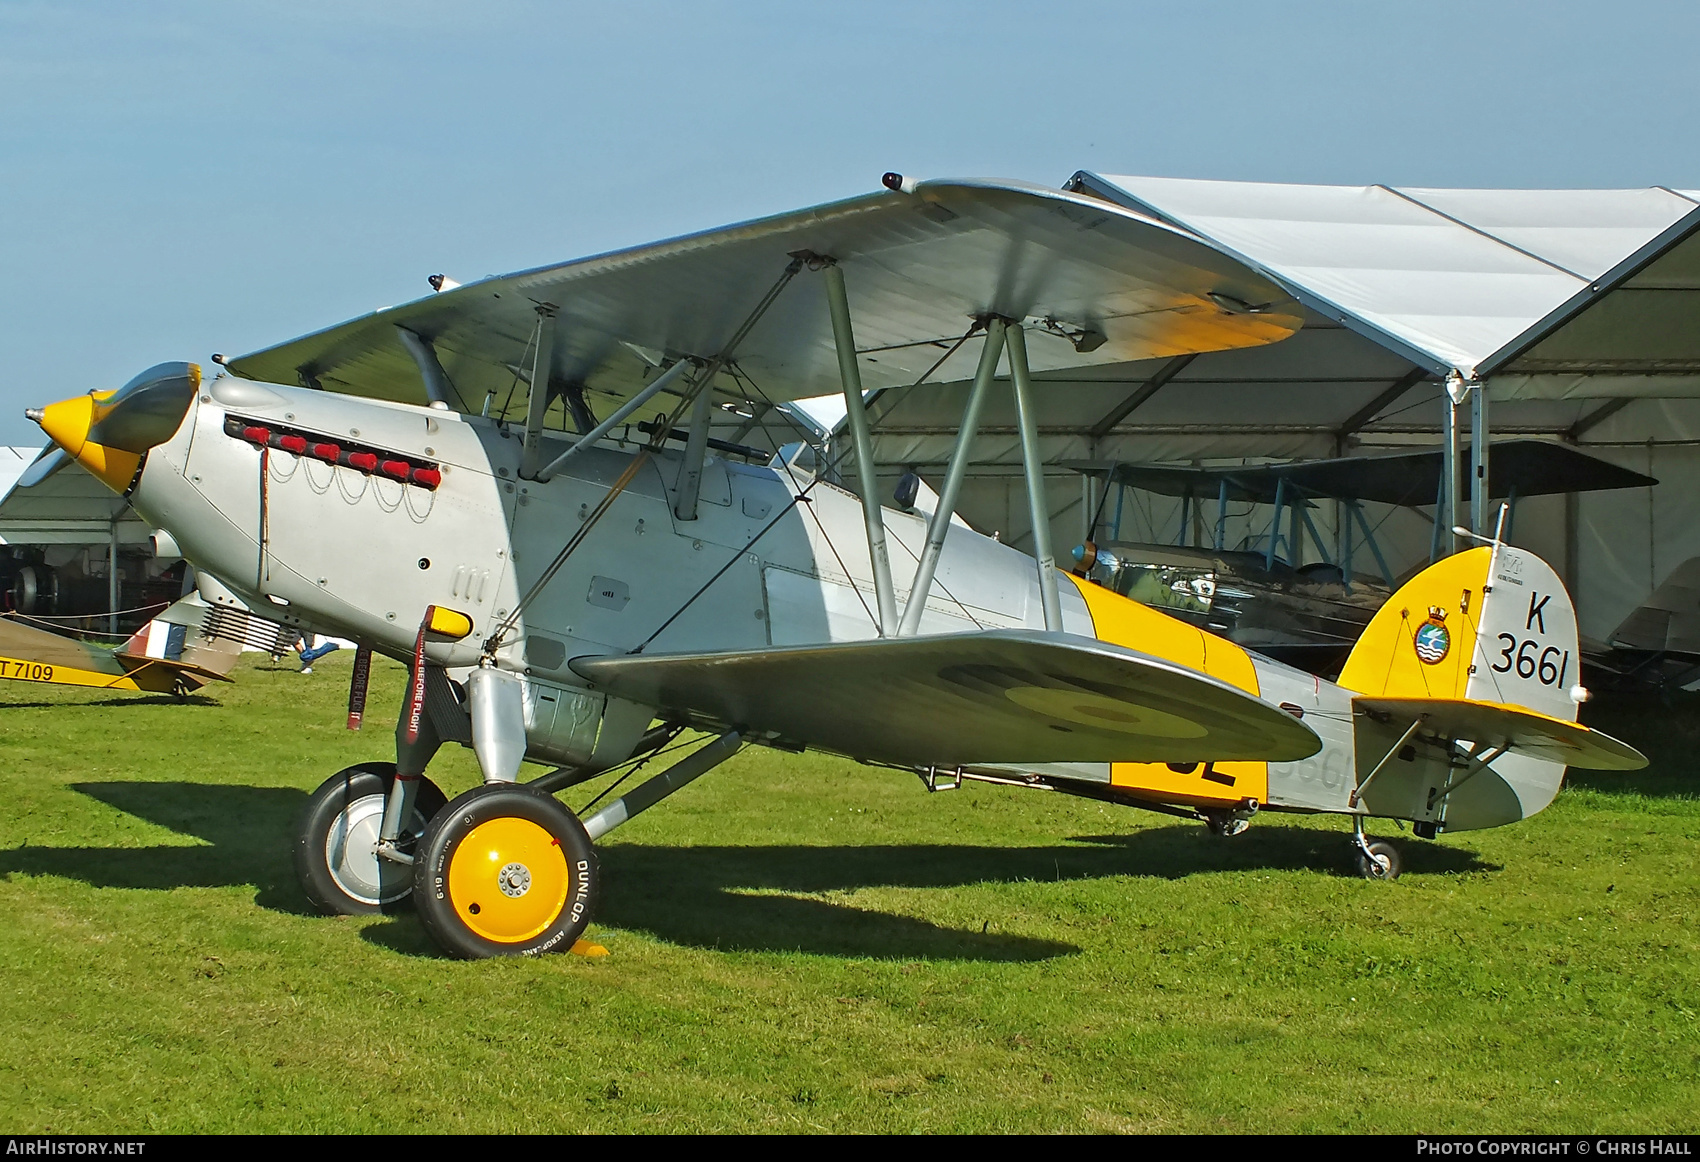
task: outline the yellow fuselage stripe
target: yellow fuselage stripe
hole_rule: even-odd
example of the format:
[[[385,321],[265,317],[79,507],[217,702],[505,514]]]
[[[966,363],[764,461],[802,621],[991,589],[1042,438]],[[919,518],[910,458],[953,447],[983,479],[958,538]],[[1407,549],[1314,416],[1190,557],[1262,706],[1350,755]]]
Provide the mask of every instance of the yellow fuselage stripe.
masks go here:
[[[1260,695],[1260,685],[1253,662],[1243,647],[1071,574],[1063,574],[1080,590],[1098,639],[1177,663],[1228,683],[1254,695]],[[1164,763],[1112,762],[1110,784],[1146,798],[1192,805],[1235,805],[1249,798],[1263,804],[1268,800],[1268,764],[1264,762],[1235,761],[1172,766]]]

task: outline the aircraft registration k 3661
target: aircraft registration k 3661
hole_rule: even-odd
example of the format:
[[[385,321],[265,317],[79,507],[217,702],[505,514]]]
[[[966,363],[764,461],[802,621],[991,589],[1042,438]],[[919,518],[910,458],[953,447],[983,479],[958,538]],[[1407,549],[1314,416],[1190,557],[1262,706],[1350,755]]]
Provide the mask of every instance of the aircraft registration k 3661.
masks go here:
[[[931,788],[979,778],[1187,814],[1233,834],[1260,808],[1348,814],[1364,874],[1396,875],[1397,854],[1363,835],[1365,816],[1408,818],[1423,835],[1510,823],[1545,807],[1566,766],[1640,766],[1635,750],[1576,724],[1577,628],[1563,585],[1537,557],[1498,542],[1441,561],[1400,589],[1365,632],[1337,686],[1293,670],[1054,568],[1033,416],[1036,371],[1277,342],[1301,325],[1298,306],[1273,282],[1188,234],[1083,196],[1003,181],[910,182],[888,174],[887,191],[696,236],[468,285],[229,362],[234,375],[205,384],[192,364],[155,367],[116,393],[77,397],[31,413],[59,446],[170,534],[192,564],[283,623],[353,638],[412,665],[393,764],[373,762],[333,775],[314,795],[297,844],[297,868],[308,895],[327,912],[371,912],[408,898],[446,951],[469,957],[566,950],[590,921],[599,889],[594,841],[750,744],[825,751],[920,773]],[[883,509],[876,494],[863,390],[919,381],[970,340],[978,359],[954,457],[930,513]],[[859,490],[840,488],[793,448],[756,467],[707,454],[716,404],[755,408],[842,389]],[[1027,556],[952,519],[979,417],[1006,356],[1038,542]],[[713,735],[698,749],[581,820],[551,793],[657,754],[687,726]],[[447,804],[424,772],[445,741],[473,748],[486,782]],[[655,399],[670,406],[645,447],[623,442],[633,416]],[[523,420],[494,402],[525,379]],[[556,397],[578,432],[545,430]],[[524,759],[556,768],[520,784]],[[683,450],[666,445],[680,420]]]

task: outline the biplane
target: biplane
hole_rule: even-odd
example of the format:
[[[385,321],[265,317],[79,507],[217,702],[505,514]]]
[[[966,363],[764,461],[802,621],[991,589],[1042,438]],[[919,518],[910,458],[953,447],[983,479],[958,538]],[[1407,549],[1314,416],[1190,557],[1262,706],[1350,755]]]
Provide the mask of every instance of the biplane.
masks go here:
[[[123,386],[30,411],[57,446],[171,535],[189,560],[278,623],[349,638],[410,665],[394,756],[333,774],[313,795],[296,842],[296,867],[306,894],[327,913],[373,912],[408,900],[445,951],[467,958],[569,949],[594,914],[600,883],[595,842],[750,745],[819,750],[919,774],[931,790],[975,780],[1046,789],[1199,818],[1228,835],[1262,809],[1344,814],[1365,875],[1396,875],[1398,853],[1364,834],[1366,817],[1410,819],[1424,835],[1511,823],[1544,808],[1568,765],[1629,768],[1645,761],[1631,748],[1577,723],[1576,623],[1561,583],[1537,557],[1499,541],[1443,560],[1404,586],[1372,620],[1337,685],[1287,667],[1055,568],[1036,447],[1037,371],[1278,342],[1301,326],[1300,308],[1277,284],[1194,236],[1085,196],[1010,181],[912,181],[889,174],[881,191],[800,212],[457,287],[237,359],[209,382],[194,364],[162,364]],[[953,457],[937,493],[891,509],[877,494],[863,392],[953,374],[973,380]],[[953,519],[983,405],[1003,368],[1015,400],[1037,544],[1027,556]],[[844,393],[852,470],[799,443],[755,464],[710,446],[718,416],[747,417],[830,390]],[[666,758],[666,767],[579,818],[554,793]],[[472,748],[485,782],[448,803],[426,772],[445,742]],[[707,736],[681,756],[687,729]],[[550,768],[521,782],[526,761]]]
[[[228,674],[239,655],[240,643],[208,634],[210,607],[193,592],[161,611],[114,649],[90,643],[64,633],[38,628],[10,615],[0,615],[0,680],[75,686],[106,690],[187,695],[213,681],[231,682]]]
[[[1443,454],[1438,450],[1416,450],[1278,463],[1203,467],[1076,461],[1065,466],[1105,482],[1089,538],[1072,550],[1072,567],[1092,580],[1270,657],[1330,678],[1336,677],[1360,634],[1398,585],[1364,503],[1438,511],[1444,498]],[[1489,496],[1505,499],[1508,538],[1522,498],[1655,486],[1655,479],[1558,443],[1521,439],[1491,444],[1487,460]],[[1147,516],[1148,541],[1124,538],[1123,509],[1128,489],[1179,500],[1178,521],[1161,529]],[[1613,669],[1609,646],[1584,641],[1586,660],[1605,673]],[[1312,514],[1323,504],[1334,506],[1338,524],[1334,537],[1322,536]],[[1425,511],[1432,525],[1429,560],[1437,559],[1452,537]],[[1230,532],[1230,507],[1241,507],[1250,518],[1245,536]],[[1460,485],[1460,500],[1471,498],[1467,476]]]

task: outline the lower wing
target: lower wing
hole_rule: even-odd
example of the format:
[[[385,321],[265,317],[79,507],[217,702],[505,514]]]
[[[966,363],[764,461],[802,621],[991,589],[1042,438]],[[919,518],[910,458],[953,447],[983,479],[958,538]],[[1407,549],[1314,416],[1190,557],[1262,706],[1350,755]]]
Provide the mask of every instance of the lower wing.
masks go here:
[[[702,654],[588,656],[572,660],[573,670],[605,691],[675,714],[865,760],[909,766],[1095,761],[1186,762],[1238,760],[1292,761],[1316,753],[1322,743],[1310,728],[1262,699],[1226,683],[1169,662],[1084,637],[1011,630]]]

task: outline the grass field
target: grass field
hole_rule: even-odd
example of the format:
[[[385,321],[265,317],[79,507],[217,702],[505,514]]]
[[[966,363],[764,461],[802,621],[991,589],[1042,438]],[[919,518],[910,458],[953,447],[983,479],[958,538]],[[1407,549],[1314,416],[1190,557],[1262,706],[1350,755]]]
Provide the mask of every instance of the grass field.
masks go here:
[[[1240,838],[1213,840],[1201,825],[1047,794],[978,786],[929,797],[915,779],[823,758],[751,750],[604,841],[604,908],[590,932],[612,955],[466,963],[439,958],[411,916],[333,919],[310,914],[289,868],[294,822],[308,791],[340,766],[391,755],[393,714],[374,713],[358,736],[341,729],[347,654],[306,676],[244,664],[235,684],[187,704],[11,683],[0,686],[5,811],[0,814],[0,1131],[1390,1131],[1695,1131],[1700,1118],[1700,738],[1694,705],[1621,712],[1609,723],[1655,754],[1647,776],[1577,779],[1548,812],[1515,827],[1402,844],[1408,872],[1392,885],[1352,877],[1342,820],[1265,816]],[[455,748],[432,771],[451,795],[476,781],[470,754]],[[379,663],[372,705],[399,703],[402,668]]]

